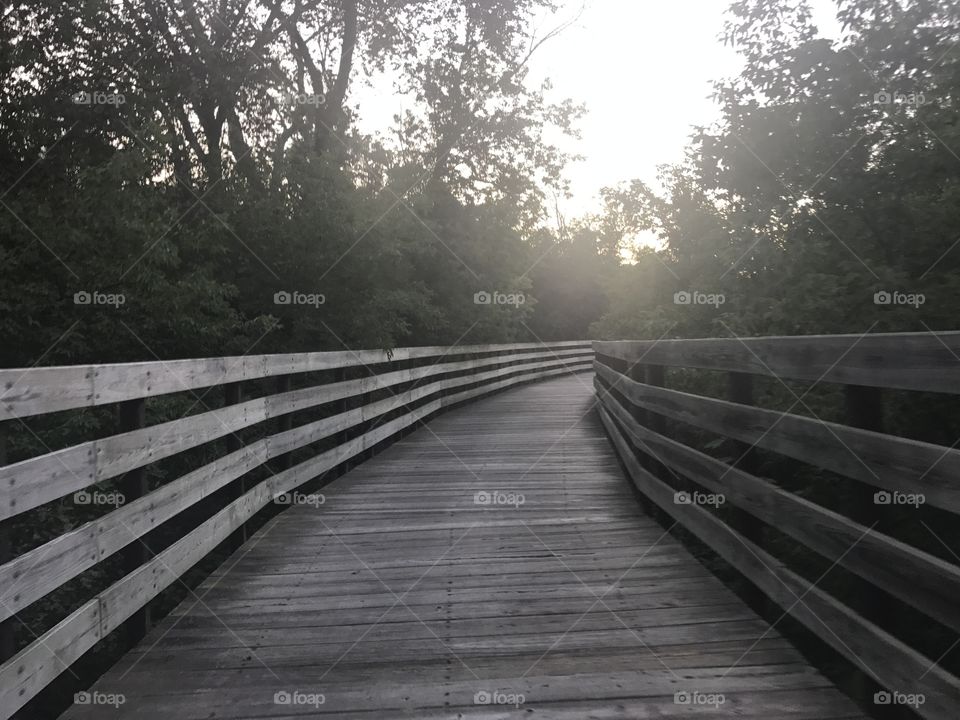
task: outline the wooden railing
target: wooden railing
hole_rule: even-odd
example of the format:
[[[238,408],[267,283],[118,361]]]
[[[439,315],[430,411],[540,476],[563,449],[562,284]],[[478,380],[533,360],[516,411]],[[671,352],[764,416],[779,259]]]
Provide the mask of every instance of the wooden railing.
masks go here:
[[[351,461],[356,462],[446,407],[523,382],[591,368],[593,354],[589,342],[560,342],[547,345],[531,344],[404,348],[391,351],[332,352],[234,357],[141,363],[0,370],[0,422],[51,413],[82,412],[108,404],[118,407],[118,433],[41,454],[0,467],[0,520],[6,521],[83,492],[98,484],[120,478],[124,502],[93,520],[26,551],[0,566],[0,619],[8,636],[17,614],[116,554],[126,555],[125,575],[88,600],[77,602],[66,617],[32,639],[0,667],[0,717],[9,718],[107,635],[124,625],[139,637],[150,622],[144,613],[149,602],[222,543],[243,534],[248,520],[275,499]],[[205,396],[192,391],[220,387],[218,407],[148,426],[146,402],[163,394],[188,393],[206,408]],[[143,471],[150,465],[219,440],[221,455],[150,491]],[[145,551],[144,536],[190,509],[208,516],[155,554]],[[209,506],[210,499],[227,497],[219,506]]]
[[[881,388],[960,395],[960,332],[851,336],[825,336],[649,341],[595,342],[595,384],[601,404],[601,417],[630,476],[643,495],[740,573],[759,591],[886,690],[876,702],[923,699],[908,708],[927,718],[957,718],[960,711],[960,680],[940,666],[941,657],[928,657],[864,616],[790,567],[783,555],[764,547],[764,532],[781,535],[888,594],[877,593],[876,605],[903,603],[941,625],[944,650],[960,628],[960,567],[838,512],[787,490],[757,474],[757,451],[791,458],[879,489],[866,513],[883,514],[886,497],[922,498],[927,505],[955,514],[960,512],[960,450],[883,433]],[[841,424],[752,406],[756,377],[765,377],[802,410],[810,410],[802,395],[789,390],[791,381],[844,386],[846,422]],[[687,382],[692,376],[707,380],[711,374],[687,369],[724,372],[727,400],[667,388],[672,373]],[[732,439],[734,461],[728,463],[675,439],[707,433]]]

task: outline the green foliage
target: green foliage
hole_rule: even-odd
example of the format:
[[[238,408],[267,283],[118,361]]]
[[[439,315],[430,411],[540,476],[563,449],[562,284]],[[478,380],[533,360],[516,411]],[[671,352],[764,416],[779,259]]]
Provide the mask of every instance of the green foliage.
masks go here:
[[[7,3],[0,28],[0,331],[8,340],[0,350],[0,365],[10,367],[440,344],[533,341],[538,291],[531,273],[544,253],[558,254],[561,243],[545,228],[544,189],[562,192],[565,154],[545,138],[554,130],[571,135],[580,107],[547,102],[544,88],[527,86],[524,75],[534,37],[529,19],[551,0],[386,1],[162,3],[64,0]],[[8,423],[10,463],[118,431],[113,412],[85,412]],[[410,115],[397,123],[395,142],[360,133],[349,91],[361,71],[386,70],[415,101]],[[24,646],[124,572],[115,556],[20,613],[17,644]],[[18,555],[105,512],[64,498],[6,521]],[[150,401],[150,423],[220,406],[217,392],[197,392]],[[221,441],[150,466],[147,477],[153,486],[180,476],[225,450]],[[111,639],[84,660],[81,679],[64,673],[61,683],[85,687],[115,656]],[[160,550],[199,520],[193,508],[150,535],[151,548]],[[551,323],[551,337],[581,336],[593,315]],[[476,293],[522,294],[517,304],[477,304]],[[71,690],[54,696],[40,714],[56,717]],[[156,604],[167,609],[183,590],[173,587]],[[546,288],[552,281],[543,266],[535,277]],[[553,284],[551,301],[564,303],[564,292]]]
[[[662,194],[637,181],[606,191],[607,211],[632,231],[653,230],[662,241],[660,252],[644,252],[626,273],[633,278],[634,293],[616,285],[610,313],[594,326],[595,333],[609,338],[628,328],[636,337],[785,334],[941,329],[953,328],[960,287],[956,280],[960,254],[954,246],[960,234],[960,175],[958,104],[960,100],[960,55],[954,47],[960,36],[960,12],[955,3],[912,0],[882,3],[849,0],[839,3],[838,16],[849,31],[844,40],[832,43],[818,35],[803,1],[750,0],[734,3],[725,39],[745,57],[741,76],[715,86],[723,117],[715,128],[698,130],[682,165],[661,169]],[[723,294],[727,302],[715,310],[673,304],[671,295],[681,289]],[[925,295],[921,307],[875,305],[872,295],[883,290]]]
[[[4,16],[0,186],[7,189],[0,209],[2,330],[24,342],[3,348],[3,364],[104,361],[456,342],[534,339],[528,323],[537,305],[530,276],[542,249],[529,241],[544,229],[543,189],[561,189],[565,154],[543,138],[549,126],[571,135],[580,107],[546,102],[543,88],[528,88],[524,78],[534,39],[528,22],[547,0],[505,0],[497,4],[370,1],[287,6],[256,2],[189,5],[81,3],[14,4]],[[399,87],[419,101],[397,127],[398,142],[389,145],[357,132],[347,90],[359,69],[393,69]],[[472,297],[481,290],[526,294],[523,306],[476,306]],[[121,305],[74,305],[75,292],[123,295]],[[321,305],[276,304],[275,293],[302,293],[324,298]],[[553,335],[584,331],[589,318],[570,325],[551,323]]]
[[[627,233],[654,232],[660,245],[638,251],[635,264],[620,268],[609,286],[610,308],[592,327],[593,335],[606,338],[710,337],[955,330],[960,281],[960,4],[943,0],[838,0],[838,14],[847,34],[834,43],[819,36],[804,0],[744,0],[734,3],[724,37],[745,59],[741,75],[715,86],[722,117],[714,127],[697,129],[682,164],[661,168],[659,190],[634,180],[604,192],[606,223]],[[757,472],[787,490],[953,563],[958,539],[953,518],[935,510],[878,512],[869,495],[876,489],[773,453],[760,452]],[[875,590],[784,535],[769,527],[765,547],[857,611],[955,672],[956,660],[948,651],[956,635],[905,606],[880,617]],[[960,431],[955,397],[884,391],[885,431],[954,448]],[[762,408],[848,423],[841,387],[827,383],[792,383],[768,377],[757,380],[753,401]],[[727,394],[724,374],[671,369],[669,387],[720,398]],[[671,430],[696,447],[728,460],[726,442],[680,424]],[[724,297],[715,305],[674,302],[674,293],[697,292]],[[876,292],[921,296],[913,304],[877,303]],[[814,655],[823,663],[822,647]]]

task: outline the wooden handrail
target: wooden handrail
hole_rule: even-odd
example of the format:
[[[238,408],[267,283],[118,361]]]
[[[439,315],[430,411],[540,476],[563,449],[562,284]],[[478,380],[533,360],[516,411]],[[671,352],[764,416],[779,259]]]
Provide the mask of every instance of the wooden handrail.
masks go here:
[[[227,357],[114,364],[102,364],[12,369],[0,369],[0,421],[84,407],[93,407],[224,384],[294,374],[344,368],[364,367],[399,361],[543,349],[540,343],[514,343],[516,344],[459,346],[453,348],[441,346],[400,348],[389,351],[367,350]],[[565,341],[547,344],[554,349],[583,347],[583,341]]]
[[[271,395],[89,442],[41,455],[0,468],[0,519],[12,516],[116,476],[279,416],[438,375],[502,364],[502,355],[484,359],[440,363]],[[522,353],[511,356],[511,362],[517,364],[582,355],[584,349],[561,349],[546,352]]]
[[[0,420],[137,400],[214,385],[341,368],[362,368],[369,376],[274,393],[40,455],[0,468],[0,518],[10,518],[94,485],[218,439],[234,437],[232,450],[85,524],[33,548],[0,566],[0,621],[8,619],[141,538],[231,484],[241,490],[196,527],[78,607],[0,666],[0,718],[11,716],[100,640],[127,622],[154,598],[277,497],[369,452],[442,409],[519,383],[592,368],[593,352],[589,341],[543,344],[526,343],[445,348],[402,348],[392,352],[320,353],[91,366],[0,370],[0,382],[6,383]],[[253,471],[319,441],[336,444],[307,459],[285,467],[252,487],[237,486]],[[311,407],[321,417],[294,425],[288,418]],[[241,443],[235,433],[240,430],[259,433]],[[354,400],[352,408],[335,407],[340,400]],[[395,369],[388,365],[401,361],[415,366]],[[287,418],[279,430],[268,420]]]
[[[889,691],[923,693],[926,701],[915,710],[925,718],[953,718],[960,695],[960,679],[791,569],[756,541],[764,533],[732,526],[716,508],[685,501],[689,487],[702,488],[760,524],[791,537],[803,547],[863,579],[953,631],[960,630],[960,567],[793,493],[758,475],[752,464],[741,461],[754,446],[837,473],[874,488],[923,496],[928,503],[953,513],[960,512],[960,451],[854,426],[864,419],[848,415],[850,426],[751,406],[748,393],[735,403],[664,387],[662,366],[723,371],[734,380],[755,375],[853,386],[861,396],[879,387],[948,393],[960,393],[960,332],[929,333],[645,341],[595,342],[595,381],[602,420],[631,478],[644,495],[718,554],[782,609]],[[742,459],[735,466],[668,436],[666,418],[741,442],[736,455]]]
[[[600,341],[593,344],[598,354],[633,363],[737,372],[781,378],[956,394],[960,392],[960,330],[951,332],[891,333],[864,335],[816,335],[806,336],[633,341]]]

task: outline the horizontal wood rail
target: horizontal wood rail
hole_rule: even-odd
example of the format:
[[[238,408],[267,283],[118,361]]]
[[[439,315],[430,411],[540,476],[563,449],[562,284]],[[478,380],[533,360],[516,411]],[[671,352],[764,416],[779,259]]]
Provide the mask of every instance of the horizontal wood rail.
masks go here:
[[[771,600],[882,686],[895,692],[923,694],[926,701],[914,709],[925,718],[954,718],[960,702],[960,679],[796,572],[758,543],[756,529],[767,525],[838,566],[862,578],[953,631],[960,630],[960,567],[782,488],[755,473],[750,457],[753,447],[777,453],[887,491],[922,494],[930,504],[953,513],[960,512],[960,451],[852,426],[867,421],[881,427],[879,395],[870,395],[878,387],[960,393],[960,333],[859,335],[611,342],[595,342],[595,383],[602,419],[631,478],[644,495],[731,565]],[[750,377],[756,375],[847,385],[849,426],[753,407]],[[730,402],[664,388],[665,367],[717,370],[729,373]],[[738,460],[731,465],[667,436],[666,419],[739,441]],[[755,525],[737,529],[708,503],[687,502],[689,486],[701,488],[755,521]]]
[[[935,333],[899,333],[864,335],[832,335],[744,338],[717,338],[680,340],[595,342],[594,347],[597,353],[633,363],[640,361],[646,365],[698,368],[769,376],[779,378],[957,394],[960,390],[960,331]]]
[[[370,350],[241,356],[132,363],[66,366],[19,369],[0,369],[0,420],[48,413],[77,408],[98,406],[235,382],[334,369],[371,366],[387,362],[443,358],[452,355],[471,355],[541,350],[544,346],[538,343],[516,343],[512,344],[460,346],[452,353],[450,347],[438,346],[402,348],[390,350]],[[581,347],[584,343],[577,341],[549,343],[552,349]]]
[[[208,517],[160,551],[137,562],[121,579],[73,609],[68,616],[34,639],[0,667],[0,716],[8,719],[104,637],[124,624],[273,500],[374,449],[447,407],[521,383],[592,368],[593,352],[589,342],[406,348],[391,351],[336,352],[68,367],[0,370],[3,390],[1,420],[119,403],[134,429],[22,460],[0,469],[0,519],[11,519],[112,478],[143,478],[137,473],[150,464],[225,438],[227,452],[81,526],[33,548],[0,566],[0,620],[16,622],[16,614],[118,552],[130,553],[148,533],[229,486],[237,490],[223,505],[206,508]],[[152,397],[224,384],[226,405],[142,428],[142,402]],[[363,375],[290,390],[289,376],[340,369]],[[240,383],[249,383],[278,377],[282,391],[243,401]],[[328,447],[293,465],[290,454],[324,440]],[[258,469],[269,470],[268,477],[248,487],[248,475]],[[300,422],[305,409],[320,417]],[[286,468],[266,464],[284,457]],[[246,430],[243,442],[235,433]]]

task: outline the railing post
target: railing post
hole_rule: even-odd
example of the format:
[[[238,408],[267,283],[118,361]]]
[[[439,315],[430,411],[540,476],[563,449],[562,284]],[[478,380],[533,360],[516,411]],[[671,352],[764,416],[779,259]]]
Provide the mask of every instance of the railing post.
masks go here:
[[[844,389],[845,411],[846,421],[848,425],[862,429],[878,432],[883,432],[884,427],[883,416],[883,400],[881,388],[853,385],[845,385]]]
[[[119,432],[126,432],[143,428],[146,424],[145,417],[145,400],[141,398],[120,403],[118,408]],[[132,648],[147,634],[151,624],[150,602],[133,613],[130,618],[123,623],[123,633],[128,647]],[[124,502],[129,502],[145,495],[148,491],[145,466],[141,466],[124,474],[118,484],[124,496]],[[129,574],[151,559],[152,553],[146,543],[146,535],[137,539],[121,553],[121,562],[124,573]]]
[[[345,413],[352,409],[354,396],[348,396],[341,399],[336,405],[337,409],[334,413],[339,414]],[[334,473],[331,477],[338,477],[349,471],[357,462],[353,459],[347,459],[339,467],[334,469]],[[337,382],[346,382],[352,380],[352,373],[350,367],[345,366],[336,371],[337,377]],[[337,433],[335,440],[336,445],[341,445],[346,443],[350,434],[350,429],[345,429]],[[357,425],[362,428],[362,423]]]
[[[663,365],[645,365],[645,384],[656,387],[664,387],[665,383],[665,370]],[[666,430],[666,418],[649,410],[646,414],[648,426],[650,429],[660,434],[665,434]]]
[[[224,407],[239,404],[242,400],[242,385],[240,381],[228,383],[223,386],[224,400]],[[233,532],[229,540],[229,546],[232,551],[237,549],[246,541],[248,528],[246,522],[240,525],[237,530]],[[242,496],[247,490],[248,481],[246,474],[233,483],[234,487],[228,494],[228,502],[233,502]],[[227,454],[237,451],[244,445],[235,432],[229,432],[225,439],[226,450]]]
[[[372,458],[374,453],[373,448],[366,448],[358,457],[358,464],[362,464]],[[374,392],[365,392],[360,395],[360,402],[358,407],[361,408],[371,403]],[[373,370],[365,365],[361,365],[361,371],[363,379],[375,377],[377,373],[373,372]],[[366,421],[361,423],[362,433],[368,433],[374,426],[374,421]]]
[[[15,617],[11,617],[0,623],[0,663],[4,662],[15,654],[15,625],[17,621]],[[14,558],[10,527],[11,519],[0,522],[0,564],[6,563]],[[0,466],[7,465],[7,436],[9,423],[0,423]]]
[[[760,547],[765,548],[767,535],[764,523],[745,510],[731,506],[728,510],[733,526],[740,531],[745,538]],[[754,377],[751,373],[731,372],[727,376],[727,399],[732,402],[744,405],[754,405]],[[732,455],[731,465],[737,469],[750,474],[756,474],[758,467],[758,458],[752,445],[729,438],[727,446]],[[764,615],[776,609],[775,605],[761,590],[752,588],[747,594],[751,603]]]
[[[276,387],[278,393],[288,393],[291,389],[291,375],[282,375],[277,378]],[[289,431],[292,427],[292,415],[289,413],[285,413],[278,418],[278,432],[284,432]],[[290,453],[286,453],[275,460],[275,466],[278,472],[288,469],[291,465],[291,458]]]
[[[628,366],[625,373],[628,378],[636,382],[642,383],[646,383],[646,366],[640,363],[636,363]],[[646,426],[648,415],[647,411],[631,404],[629,411],[636,421],[642,425]]]
[[[860,429],[878,432],[884,432],[883,407],[883,394],[880,388],[857,385],[844,385],[844,415],[846,424]],[[886,596],[879,592],[870,604],[877,614],[876,620],[887,632],[896,632],[898,621],[901,615]],[[871,679],[854,665],[852,672],[851,696],[867,701],[876,688]],[[875,505],[874,510],[878,520],[890,522],[895,519],[890,505]]]
[[[728,374],[728,388],[727,399],[732,402],[744,405],[754,405],[754,376],[748,373],[732,372]],[[755,474],[757,467],[757,458],[754,448],[750,445],[740,441],[730,440],[730,446],[735,459],[735,467],[751,474]]]

